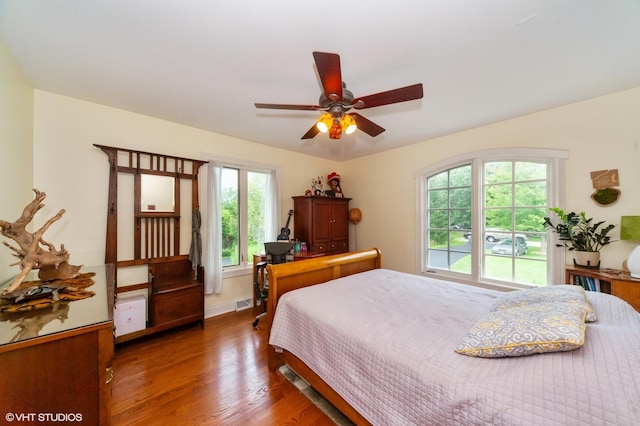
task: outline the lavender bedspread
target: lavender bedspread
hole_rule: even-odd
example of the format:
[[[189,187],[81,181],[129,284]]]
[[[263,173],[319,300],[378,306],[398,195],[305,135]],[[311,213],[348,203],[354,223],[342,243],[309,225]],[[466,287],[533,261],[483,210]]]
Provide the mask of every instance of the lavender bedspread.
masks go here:
[[[280,299],[274,319],[269,343],[289,351],[302,360],[368,420],[378,425],[640,425],[640,315],[630,305],[610,295],[589,292],[588,296],[598,318],[597,322],[587,324],[586,344],[576,351],[497,359],[473,358],[455,353],[454,349],[474,324],[484,315],[499,292],[382,269],[377,269],[287,293]]]

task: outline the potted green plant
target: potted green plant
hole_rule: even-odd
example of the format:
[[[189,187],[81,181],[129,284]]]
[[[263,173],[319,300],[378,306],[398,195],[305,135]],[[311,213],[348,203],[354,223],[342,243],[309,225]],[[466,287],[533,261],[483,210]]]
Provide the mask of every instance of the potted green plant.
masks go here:
[[[616,225],[610,224],[605,226],[605,221],[594,222],[594,218],[587,218],[585,212],[575,213],[576,212],[565,213],[561,208],[550,208],[550,211],[554,212],[559,220],[555,225],[549,217],[545,217],[543,224],[546,229],[551,229],[558,234],[558,238],[560,242],[556,246],[568,248],[571,251],[575,251],[574,261],[575,265],[595,268],[599,267],[600,250],[605,246],[611,243],[611,238],[608,234]]]

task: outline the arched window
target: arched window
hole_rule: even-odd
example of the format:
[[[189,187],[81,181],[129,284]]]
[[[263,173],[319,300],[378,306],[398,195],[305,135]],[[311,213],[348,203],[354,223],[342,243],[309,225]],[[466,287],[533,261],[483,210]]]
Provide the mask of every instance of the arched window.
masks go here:
[[[423,274],[435,274],[463,282],[478,282],[519,287],[547,285],[562,280],[560,267],[565,261],[549,255],[546,232],[542,224],[549,207],[561,206],[564,196],[564,161],[567,157],[567,151],[537,149],[502,149],[475,152],[458,156],[423,169],[417,175],[419,196],[420,224],[419,263]]]

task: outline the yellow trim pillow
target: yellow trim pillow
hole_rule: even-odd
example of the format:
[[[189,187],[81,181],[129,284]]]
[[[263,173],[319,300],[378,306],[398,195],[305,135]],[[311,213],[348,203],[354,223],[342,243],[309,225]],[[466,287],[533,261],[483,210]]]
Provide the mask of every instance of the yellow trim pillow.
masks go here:
[[[597,320],[596,315],[589,302],[584,288],[577,285],[552,285],[508,292],[497,297],[490,310],[495,311],[518,306],[523,306],[537,303],[560,302],[572,303],[582,306],[586,306],[587,310],[586,322],[593,322]]]
[[[561,302],[551,303],[539,303],[491,312],[474,326],[455,350],[458,353],[470,356],[489,358],[523,356],[541,353],[564,351],[571,351],[584,345],[586,324],[585,325],[586,308],[577,304]]]

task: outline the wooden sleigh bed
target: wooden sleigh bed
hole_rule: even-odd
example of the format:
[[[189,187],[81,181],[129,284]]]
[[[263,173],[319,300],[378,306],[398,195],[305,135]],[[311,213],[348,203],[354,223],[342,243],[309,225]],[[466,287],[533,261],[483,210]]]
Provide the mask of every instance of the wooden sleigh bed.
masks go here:
[[[640,424],[640,316],[630,305],[610,295],[597,293],[582,296],[589,309],[558,301],[557,291],[578,290],[575,286],[552,286],[553,307],[581,314],[583,339],[578,346],[568,347],[564,340],[553,351],[546,345],[538,346],[533,355],[521,356],[498,354],[499,358],[470,356],[456,345],[468,339],[467,333],[504,298],[505,293],[382,269],[381,255],[377,248],[358,252],[268,266],[269,284],[268,315],[265,322],[269,332],[269,368],[275,370],[285,363],[356,424],[457,424],[461,425],[484,424]],[[596,322],[586,322],[588,311],[598,316]],[[539,302],[534,308],[547,307]]]

